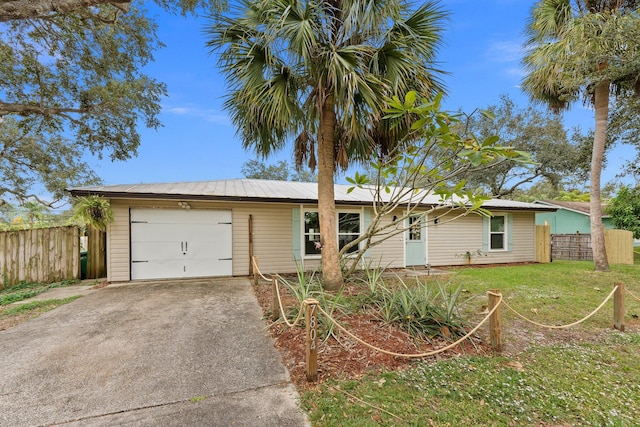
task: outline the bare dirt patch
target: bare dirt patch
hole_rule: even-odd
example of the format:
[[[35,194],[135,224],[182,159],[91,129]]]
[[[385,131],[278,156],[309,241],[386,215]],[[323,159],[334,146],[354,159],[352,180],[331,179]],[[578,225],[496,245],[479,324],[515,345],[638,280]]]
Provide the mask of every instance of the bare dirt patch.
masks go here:
[[[0,331],[2,331],[18,325],[31,319],[32,318],[37,317],[40,313],[35,314],[33,313],[25,313],[17,315],[7,316],[3,316],[4,308],[0,308]]]

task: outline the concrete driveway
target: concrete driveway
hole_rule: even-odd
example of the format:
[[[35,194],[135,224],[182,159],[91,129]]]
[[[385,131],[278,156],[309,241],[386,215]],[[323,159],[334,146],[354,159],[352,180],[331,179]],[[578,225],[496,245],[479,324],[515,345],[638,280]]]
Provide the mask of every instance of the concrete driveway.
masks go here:
[[[247,279],[143,283],[110,286],[97,290],[28,322],[0,332],[0,426],[66,425],[99,426],[123,425],[158,426],[302,426],[307,424],[306,418],[297,407],[297,395],[282,361],[265,329],[257,303]]]

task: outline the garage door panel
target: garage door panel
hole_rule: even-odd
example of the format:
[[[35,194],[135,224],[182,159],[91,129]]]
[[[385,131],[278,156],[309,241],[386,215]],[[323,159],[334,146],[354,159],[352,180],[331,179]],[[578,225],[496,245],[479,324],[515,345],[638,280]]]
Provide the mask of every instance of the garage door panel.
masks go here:
[[[193,223],[212,224],[220,222],[231,222],[232,218],[231,211],[196,210],[164,209],[141,208],[139,209],[131,209],[131,221],[137,221],[161,224],[178,224]]]
[[[176,224],[150,224],[146,223],[142,224],[133,223],[131,229],[131,239],[132,243],[145,242],[152,242],[175,241],[180,242],[183,237],[183,235]]]
[[[232,275],[232,238],[231,211],[188,210],[180,209],[141,209],[131,209],[131,279],[148,279]]]
[[[183,269],[184,265],[180,260],[163,260],[151,260],[143,262],[132,262],[132,280],[151,279],[176,278],[187,277]],[[170,271],[174,274],[170,277],[167,277],[166,271]]]
[[[188,242],[187,253],[187,257],[191,259],[211,259],[216,260],[220,258],[230,258],[232,253],[231,248],[221,242],[216,242],[214,245],[210,242],[204,242],[192,241]]]
[[[202,259],[194,259],[185,264],[185,277],[196,277],[209,276],[211,268],[210,260]],[[232,275],[232,261],[230,260],[222,260],[217,262],[216,270],[220,276],[228,276]]]
[[[137,242],[136,244],[132,244],[131,257],[132,261],[164,260],[171,259],[179,259],[176,255],[180,250],[180,242],[170,241],[164,241],[162,242]]]

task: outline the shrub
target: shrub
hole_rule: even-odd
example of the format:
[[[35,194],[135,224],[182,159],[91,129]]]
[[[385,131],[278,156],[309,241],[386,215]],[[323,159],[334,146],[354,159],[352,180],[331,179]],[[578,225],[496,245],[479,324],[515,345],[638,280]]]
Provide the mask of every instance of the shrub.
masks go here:
[[[443,285],[438,282],[430,284],[420,282],[417,278],[414,286],[407,285],[402,279],[398,277],[399,284],[395,289],[382,287],[383,291],[378,293],[377,307],[384,321],[400,325],[415,337],[430,340],[437,335],[448,339],[466,334],[465,325],[458,312],[458,300],[461,290],[461,286]]]

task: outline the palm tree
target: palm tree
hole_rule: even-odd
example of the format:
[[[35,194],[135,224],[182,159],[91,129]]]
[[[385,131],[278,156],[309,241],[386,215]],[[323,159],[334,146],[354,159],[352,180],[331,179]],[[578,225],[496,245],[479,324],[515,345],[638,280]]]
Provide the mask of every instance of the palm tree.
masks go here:
[[[382,119],[383,97],[415,90],[425,95],[433,95],[443,88],[437,77],[440,72],[433,68],[435,54],[440,42],[441,25],[446,15],[434,2],[428,2],[414,10],[401,0],[336,0],[322,1],[300,0],[242,0],[237,16],[219,17],[208,29],[208,46],[220,54],[220,64],[230,86],[225,104],[245,146],[265,157],[284,147],[289,140],[294,140],[295,161],[318,169],[318,206],[322,252],[323,285],[329,290],[339,288],[343,284],[335,223],[334,176],[339,169],[345,170],[351,162],[365,161],[374,153],[388,151],[404,130],[387,128]]]
[[[600,191],[601,183],[601,172],[607,134],[609,102],[612,98],[618,103],[624,103],[626,99],[637,94],[640,88],[640,19],[638,8],[640,1],[623,0],[541,0],[534,6],[527,30],[529,38],[526,44],[528,50],[523,61],[527,71],[522,87],[533,99],[545,103],[555,111],[566,109],[575,101],[581,98],[595,109],[595,127],[591,166],[590,195],[591,231],[595,270],[600,271],[609,271],[605,248]]]

